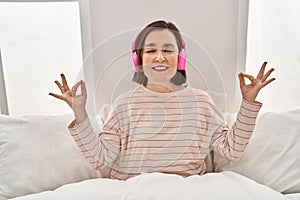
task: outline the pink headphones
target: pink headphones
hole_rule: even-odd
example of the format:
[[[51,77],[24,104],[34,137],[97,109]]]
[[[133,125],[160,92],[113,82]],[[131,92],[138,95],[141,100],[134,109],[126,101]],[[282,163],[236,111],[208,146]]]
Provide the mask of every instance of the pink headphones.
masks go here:
[[[178,63],[177,70],[185,70],[186,62],[186,53],[185,49],[186,45],[184,40],[182,38],[182,48],[178,56]],[[138,70],[138,60],[137,55],[135,49],[135,43],[136,39],[135,39],[132,44],[132,59],[134,64],[135,72],[139,71]]]

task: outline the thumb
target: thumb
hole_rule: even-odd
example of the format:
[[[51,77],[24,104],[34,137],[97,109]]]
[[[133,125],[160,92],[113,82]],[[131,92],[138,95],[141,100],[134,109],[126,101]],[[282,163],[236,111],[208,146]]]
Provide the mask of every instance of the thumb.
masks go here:
[[[75,92],[75,95],[78,88],[80,84],[81,85],[82,80],[78,82],[72,87],[72,91]]]
[[[238,74],[239,81],[240,83],[240,87],[241,87],[245,86],[245,82],[244,77],[242,72]]]
[[[81,81],[81,91],[82,95],[87,96],[86,87],[85,82],[83,81]]]

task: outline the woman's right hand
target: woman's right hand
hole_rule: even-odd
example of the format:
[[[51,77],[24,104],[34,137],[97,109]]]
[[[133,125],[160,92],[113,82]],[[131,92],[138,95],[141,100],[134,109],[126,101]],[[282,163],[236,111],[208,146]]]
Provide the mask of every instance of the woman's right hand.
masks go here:
[[[62,100],[66,102],[72,109],[74,112],[77,123],[81,121],[87,116],[86,112],[85,107],[87,96],[85,83],[82,80],[78,82],[73,86],[71,90],[70,89],[67,82],[64,74],[61,74],[62,83],[56,80],[55,81],[56,84],[60,90],[62,94],[61,95],[52,93],[49,93],[49,95]],[[81,94],[76,94],[76,92],[79,86],[81,86]]]

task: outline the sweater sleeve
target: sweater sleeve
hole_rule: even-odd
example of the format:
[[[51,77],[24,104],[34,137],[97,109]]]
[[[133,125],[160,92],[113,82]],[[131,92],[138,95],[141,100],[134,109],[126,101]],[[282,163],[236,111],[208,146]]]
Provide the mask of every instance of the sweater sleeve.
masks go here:
[[[79,148],[91,165],[96,169],[107,167],[111,169],[114,165],[120,153],[120,133],[119,124],[116,115],[111,115],[108,119],[104,125],[100,134],[95,133],[88,117],[80,123],[76,124],[75,120],[70,123],[68,129],[76,143]]]
[[[243,99],[238,113],[237,118],[232,127],[228,127],[228,124],[220,121],[215,124],[218,124],[215,132],[212,138],[212,147],[213,151],[217,153],[231,162],[237,161],[241,156],[250,140],[252,134],[254,129],[257,116],[262,104],[258,102],[253,103]],[[219,115],[216,111],[215,115]]]

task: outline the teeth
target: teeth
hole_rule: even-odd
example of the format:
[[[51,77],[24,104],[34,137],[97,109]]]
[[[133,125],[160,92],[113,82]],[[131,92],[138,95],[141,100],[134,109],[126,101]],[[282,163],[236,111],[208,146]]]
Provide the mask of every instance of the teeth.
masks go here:
[[[153,68],[156,70],[164,70],[168,68],[163,66],[162,66],[158,66]]]

